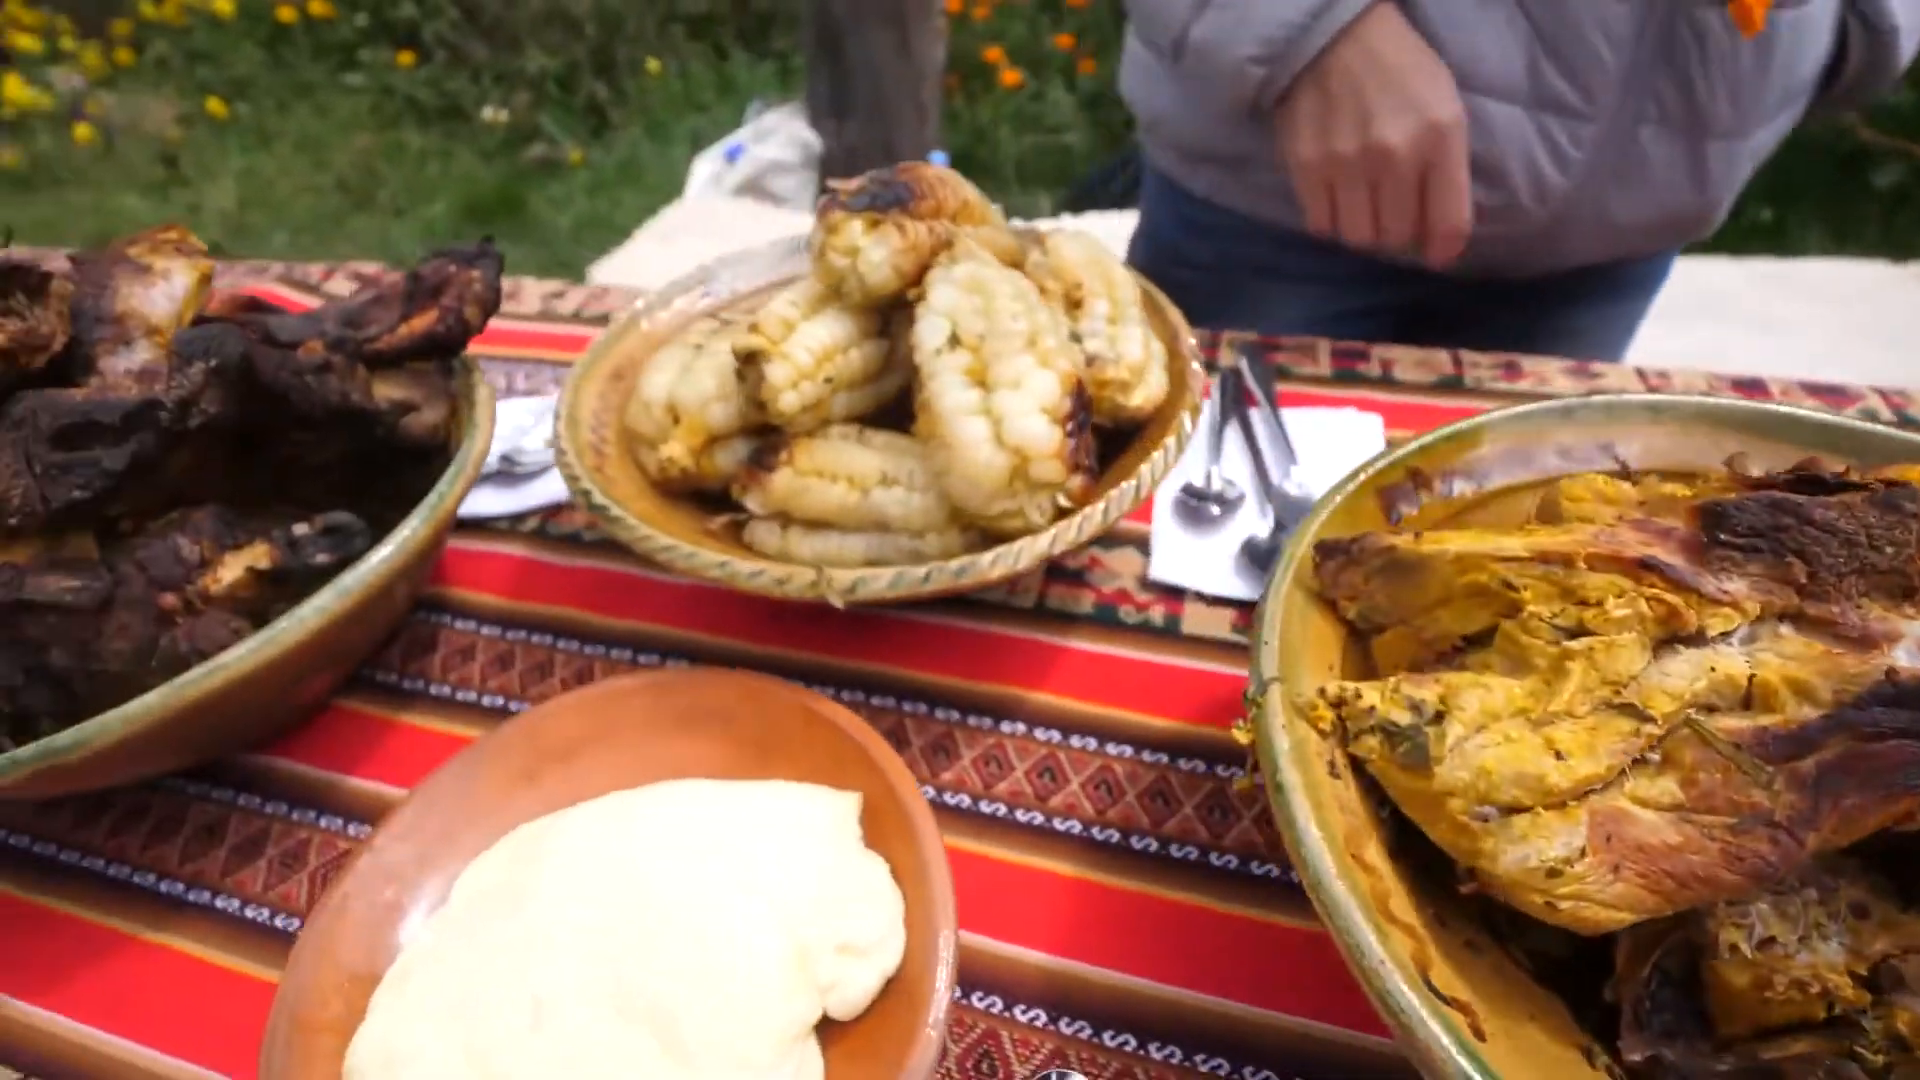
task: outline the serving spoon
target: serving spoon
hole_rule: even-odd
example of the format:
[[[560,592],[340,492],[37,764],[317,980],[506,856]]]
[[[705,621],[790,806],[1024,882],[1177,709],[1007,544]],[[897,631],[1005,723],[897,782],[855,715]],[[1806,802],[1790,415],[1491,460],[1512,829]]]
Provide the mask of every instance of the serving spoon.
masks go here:
[[[1213,409],[1207,436],[1205,465],[1200,479],[1183,484],[1174,497],[1175,511],[1194,524],[1214,523],[1231,514],[1244,502],[1245,494],[1222,470],[1224,437],[1229,411],[1238,412],[1242,394],[1237,373],[1231,368],[1224,368],[1216,377],[1212,395]]]

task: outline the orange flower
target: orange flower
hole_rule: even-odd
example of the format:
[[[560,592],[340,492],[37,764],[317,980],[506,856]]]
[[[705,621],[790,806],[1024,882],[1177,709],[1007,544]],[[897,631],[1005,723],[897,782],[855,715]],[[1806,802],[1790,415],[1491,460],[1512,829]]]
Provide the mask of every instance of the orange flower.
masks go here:
[[[1090,6],[1090,0],[1064,0],[1065,6],[1070,9],[1083,9]]]
[[[1008,54],[1002,45],[994,44],[983,48],[979,55],[983,62],[996,67],[1002,67],[1008,63]]]
[[[1018,90],[1025,84],[1026,77],[1023,71],[1016,67],[1005,67],[998,72],[997,79],[1000,86],[1007,90]]]
[[[1772,5],[1772,0],[1730,0],[1729,9],[1732,19],[1742,35],[1750,38],[1756,36],[1765,29],[1768,13]]]
[[[1062,52],[1072,52],[1077,45],[1077,39],[1073,33],[1058,33],[1052,36],[1051,41],[1054,48]]]
[[[965,0],[945,0],[944,9],[949,16],[958,16],[964,13],[966,7]]]
[[[971,19],[976,22],[981,22],[986,20],[992,15],[992,7],[986,4],[977,4],[971,8],[970,13]]]
[[[1096,59],[1092,56],[1084,55],[1078,58],[1075,65],[1076,73],[1082,76],[1091,76],[1097,72],[1098,66]]]

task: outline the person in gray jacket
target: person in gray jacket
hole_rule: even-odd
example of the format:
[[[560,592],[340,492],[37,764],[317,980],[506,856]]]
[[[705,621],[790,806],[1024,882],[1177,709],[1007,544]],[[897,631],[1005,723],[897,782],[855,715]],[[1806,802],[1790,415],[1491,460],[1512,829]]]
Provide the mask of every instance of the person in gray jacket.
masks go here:
[[[1120,79],[1144,155],[1139,224],[1128,258],[1202,327],[1618,360],[1667,276],[1679,247],[1712,234],[1754,173],[1808,111],[1856,108],[1893,88],[1920,46],[1920,0],[1775,0],[1759,34],[1743,35],[1724,0],[1131,0]]]

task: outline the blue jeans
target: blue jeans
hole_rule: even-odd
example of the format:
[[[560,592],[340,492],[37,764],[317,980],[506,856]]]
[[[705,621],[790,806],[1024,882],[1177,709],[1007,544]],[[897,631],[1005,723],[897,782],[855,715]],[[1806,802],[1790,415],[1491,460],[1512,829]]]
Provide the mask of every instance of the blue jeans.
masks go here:
[[[1161,288],[1196,327],[1490,351],[1519,352],[1599,360],[1619,360],[1671,269],[1674,253],[1580,268],[1527,279],[1464,278],[1381,260],[1305,234],[1269,225],[1228,210],[1183,189],[1149,166],[1142,176],[1139,223],[1127,260]]]

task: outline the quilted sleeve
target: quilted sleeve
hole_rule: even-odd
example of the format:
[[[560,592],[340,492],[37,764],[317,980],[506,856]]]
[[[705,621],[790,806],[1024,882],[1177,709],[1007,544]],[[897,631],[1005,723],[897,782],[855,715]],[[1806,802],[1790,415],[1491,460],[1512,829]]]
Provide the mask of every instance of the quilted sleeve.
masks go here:
[[[1176,70],[1196,76],[1187,83],[1219,96],[1234,107],[1262,113],[1270,111],[1298,75],[1333,38],[1376,0],[1125,0],[1133,35],[1150,51]]]
[[[1847,0],[1840,42],[1815,109],[1822,112],[1841,112],[1863,107],[1892,91],[1920,49],[1920,0]]]

